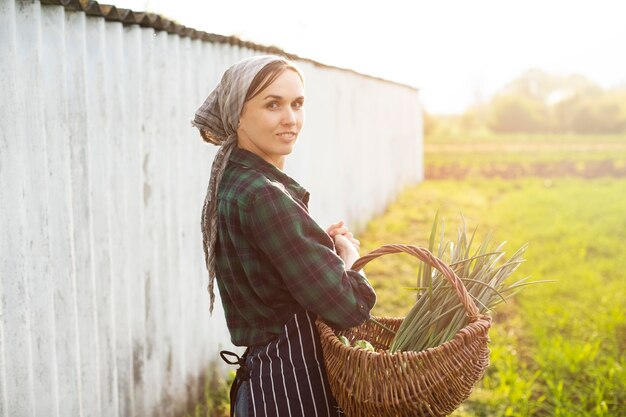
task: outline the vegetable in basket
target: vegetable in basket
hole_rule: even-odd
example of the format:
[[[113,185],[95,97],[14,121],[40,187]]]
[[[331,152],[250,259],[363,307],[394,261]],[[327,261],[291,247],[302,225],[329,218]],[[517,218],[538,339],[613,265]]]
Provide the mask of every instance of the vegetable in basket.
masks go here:
[[[517,249],[509,259],[505,261],[503,248],[506,242],[494,244],[490,232],[474,251],[472,247],[475,238],[476,228],[468,240],[464,219],[458,230],[456,243],[444,239],[444,222],[442,221],[440,239],[436,249],[436,256],[447,264],[462,281],[471,297],[475,302],[481,314],[489,313],[495,306],[509,298],[525,285],[548,281],[527,282],[528,276],[509,284],[506,280],[524,260],[522,257],[526,250],[527,244]],[[410,289],[417,291],[416,302],[407,315],[397,332],[390,346],[390,352],[407,351],[419,351],[438,346],[452,339],[460,329],[468,324],[469,319],[454,289],[439,271],[426,264],[421,264],[416,287]],[[438,222],[437,214],[432,227],[429,243],[429,250],[435,255],[434,245]]]
[[[354,347],[358,347],[366,350],[371,352],[375,352],[375,349],[371,343],[366,340],[358,340],[354,342]],[[348,347],[352,346],[350,342],[346,337],[342,335],[343,336],[338,336],[338,338],[341,342],[343,344]]]

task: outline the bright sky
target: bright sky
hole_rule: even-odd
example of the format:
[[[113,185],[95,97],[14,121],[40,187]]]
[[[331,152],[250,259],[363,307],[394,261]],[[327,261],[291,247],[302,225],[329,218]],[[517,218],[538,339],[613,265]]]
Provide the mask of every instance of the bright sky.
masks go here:
[[[607,89],[626,82],[626,1],[620,0],[432,0],[428,2],[413,0],[318,0],[310,1],[288,0],[265,1],[253,0],[102,0],[116,6],[159,13],[184,25],[208,32],[236,36],[259,44],[276,46],[288,52],[327,64],[350,69],[414,86],[420,89],[422,100],[427,111],[434,114],[460,113],[470,104],[487,99],[497,90],[529,68],[538,68],[556,74],[581,73]]]

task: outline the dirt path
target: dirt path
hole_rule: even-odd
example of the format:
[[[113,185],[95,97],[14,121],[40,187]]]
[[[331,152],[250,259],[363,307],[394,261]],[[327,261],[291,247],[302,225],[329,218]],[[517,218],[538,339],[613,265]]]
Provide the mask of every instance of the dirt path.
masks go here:
[[[526,143],[473,143],[451,144],[447,143],[443,144],[427,143],[423,146],[426,153],[437,153],[492,152],[503,152],[507,153],[524,152],[552,152],[556,151],[577,152],[589,152],[626,151],[626,141],[624,142],[584,143],[534,143],[530,142]]]
[[[592,161],[567,161],[524,163],[510,163],[506,164],[498,163],[485,164],[478,167],[473,167],[454,165],[425,165],[425,179],[461,179],[473,176],[510,179],[526,177],[552,178],[559,177],[578,177],[590,179],[603,177],[620,178],[626,178],[626,165],[613,160],[596,160]]]

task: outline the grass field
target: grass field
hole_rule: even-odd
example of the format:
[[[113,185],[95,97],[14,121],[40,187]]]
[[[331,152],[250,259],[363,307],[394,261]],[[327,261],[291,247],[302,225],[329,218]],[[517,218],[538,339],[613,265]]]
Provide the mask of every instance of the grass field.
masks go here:
[[[580,164],[600,157],[621,164],[626,158],[626,143],[612,138],[532,138],[525,140],[518,138],[504,138],[473,142],[475,146],[454,147],[455,141],[430,142],[425,156],[426,172],[431,165],[446,166],[453,173],[472,166],[463,176],[438,177],[405,190],[385,214],[370,222],[361,236],[362,254],[385,243],[410,243],[425,246],[436,211],[445,219],[448,238],[454,239],[462,212],[469,230],[477,227],[477,240],[492,230],[495,241],[508,241],[506,247],[511,254],[525,242],[529,243],[525,262],[514,275],[517,279],[528,275],[534,280],[552,280],[556,282],[527,287],[508,304],[498,306],[491,334],[491,365],[484,379],[455,415],[462,416],[626,416],[626,276],[626,178],[612,172],[599,172],[594,176],[553,166],[550,176],[536,172],[516,176],[498,175],[484,167],[507,160],[532,166],[537,161],[551,161],[545,148],[564,148],[557,160]],[[404,315],[412,305],[414,293],[403,288],[415,285],[418,262],[405,255],[391,255],[368,264],[367,273],[378,294],[378,303],[374,310],[375,315]],[[527,148],[521,155],[514,152],[521,144]],[[500,149],[486,151],[479,143]],[[569,149],[579,147],[589,146],[585,152]]]

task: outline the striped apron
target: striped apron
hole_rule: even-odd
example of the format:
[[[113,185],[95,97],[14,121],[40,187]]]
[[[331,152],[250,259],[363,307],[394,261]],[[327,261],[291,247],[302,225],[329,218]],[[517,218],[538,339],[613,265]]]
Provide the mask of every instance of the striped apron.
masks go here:
[[[284,326],[283,332],[275,339],[265,345],[249,347],[245,360],[245,367],[249,372],[249,380],[241,381],[237,393],[233,411],[235,417],[329,417],[344,416],[329,387],[320,341],[313,314],[303,310],[295,314]]]

